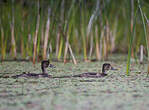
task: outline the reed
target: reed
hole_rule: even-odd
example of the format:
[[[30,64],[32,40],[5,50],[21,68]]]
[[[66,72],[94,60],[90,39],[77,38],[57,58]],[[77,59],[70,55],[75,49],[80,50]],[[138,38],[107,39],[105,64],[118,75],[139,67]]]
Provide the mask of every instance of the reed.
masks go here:
[[[47,52],[48,40],[49,36],[50,22],[50,17],[51,9],[49,7],[48,12],[48,16],[47,21],[45,34],[44,41],[43,54],[43,59],[46,59]]]
[[[6,40],[4,38],[4,31],[2,27],[1,28],[1,60],[4,60],[6,55]],[[1,26],[1,22],[0,24]]]
[[[96,24],[95,31],[95,37],[96,41],[95,39],[96,43],[95,41],[96,45],[96,56],[97,60],[101,60],[101,58],[99,46],[99,39],[98,28]]]
[[[37,41],[39,28],[40,23],[40,19],[39,8],[39,0],[37,6],[38,4],[38,12],[37,21],[35,34],[34,39],[33,43],[34,41],[34,47],[33,50],[34,48],[33,53],[33,64],[35,64],[35,62],[37,51]]]
[[[80,1],[72,0],[68,1],[62,0],[40,1],[36,2],[27,0],[22,2],[12,0],[12,1],[7,2],[7,5],[2,2],[0,13],[1,13],[0,20],[1,20],[0,29],[1,55],[1,59],[5,59],[6,54],[11,51],[11,58],[14,58],[21,53],[21,58],[32,59],[33,63],[42,56],[42,60],[43,59],[47,58],[47,51],[50,47],[52,51],[50,54],[51,55],[59,60],[61,57],[65,63],[68,55],[71,55],[72,59],[75,59],[76,55],[78,56],[83,54],[84,61],[88,61],[88,59],[96,58],[98,60],[103,60],[108,58],[109,54],[118,50],[118,52],[127,52],[127,43],[129,40],[129,48],[132,48],[132,50],[128,52],[127,69],[129,72],[130,58],[129,54],[133,52],[137,59],[137,52],[139,49],[141,43],[144,47],[147,47],[147,52],[149,47],[143,45],[147,44],[148,40],[146,31],[146,27],[144,19],[144,15],[146,15],[146,20],[148,17],[147,5],[141,0],[137,5],[134,0],[129,1],[111,1],[113,0],[105,1],[101,0],[89,1]],[[135,10],[139,7],[141,19],[137,18],[137,22],[133,20],[135,20],[138,15],[134,14]],[[142,30],[141,23],[143,23],[143,28]],[[50,15],[48,10],[50,6]],[[143,2],[142,7],[139,5]],[[134,35],[136,38],[131,39]],[[141,37],[143,34],[144,38]],[[133,34],[138,34],[136,36]],[[147,40],[142,40],[145,38]],[[137,45],[132,45],[135,43]],[[73,60],[74,64],[76,62]],[[11,43],[8,42],[11,41]]]
[[[133,25],[133,29],[131,33],[129,44],[129,48],[128,52],[127,63],[126,71],[126,75],[129,75],[130,71],[130,66],[131,54],[132,48],[133,40],[135,36],[133,35],[135,35],[135,31],[136,19],[138,12],[138,10],[136,10],[135,16],[133,22],[134,20]]]
[[[88,61],[87,52],[87,47],[86,43],[85,34],[84,35],[85,31],[84,33],[83,28],[81,32],[82,33],[81,37],[82,35],[83,48],[84,60],[84,61]]]
[[[57,60],[58,59],[59,61],[62,53],[63,42],[63,39],[61,39],[60,44],[58,56]]]
[[[17,55],[16,46],[15,36],[14,29],[15,28],[14,25],[15,21],[14,20],[14,15],[15,17],[14,13],[15,9],[14,11],[14,0],[12,0],[12,20],[10,24],[11,32],[11,53],[14,59],[16,59]]]
[[[144,19],[144,15],[140,4],[140,0],[138,0],[138,5],[140,12],[143,26],[144,31],[144,35],[146,43],[147,50],[148,62],[149,60],[149,49],[148,42],[149,38],[148,40],[147,35],[146,27]]]

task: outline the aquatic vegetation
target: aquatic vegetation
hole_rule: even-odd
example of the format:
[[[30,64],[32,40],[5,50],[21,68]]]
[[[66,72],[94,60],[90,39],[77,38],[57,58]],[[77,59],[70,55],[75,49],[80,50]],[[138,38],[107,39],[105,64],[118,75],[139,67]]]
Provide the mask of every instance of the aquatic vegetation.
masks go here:
[[[131,74],[128,76],[125,75],[126,66],[126,62],[127,56],[118,55],[116,56],[111,56],[107,62],[111,63],[115,67],[119,69],[118,71],[109,71],[107,76],[102,78],[60,78],[52,79],[40,77],[41,78],[29,78],[21,77],[16,79],[12,78],[0,78],[0,88],[1,86],[0,95],[0,109],[34,109],[40,108],[45,109],[58,109],[59,107],[66,110],[75,109],[112,109],[136,109],[140,107],[144,109],[148,108],[148,101],[143,100],[148,100],[149,84],[148,85],[149,78],[146,77],[145,70],[148,68],[145,68],[147,64],[142,65],[141,67],[133,61],[130,66]],[[104,62],[100,61],[96,62],[92,62],[86,63],[82,61],[76,65],[72,63],[68,63],[64,64],[63,62],[50,62],[58,67],[53,69],[49,68],[48,67],[47,71],[49,75],[58,76],[63,76],[76,75],[85,72],[97,72],[101,71],[102,65]],[[0,64],[0,75],[5,74],[14,75],[19,74],[25,71],[25,72],[42,73],[40,67],[40,63],[37,63],[33,66],[32,62],[4,62]],[[141,71],[141,74],[137,73]],[[144,106],[141,106],[143,102]]]

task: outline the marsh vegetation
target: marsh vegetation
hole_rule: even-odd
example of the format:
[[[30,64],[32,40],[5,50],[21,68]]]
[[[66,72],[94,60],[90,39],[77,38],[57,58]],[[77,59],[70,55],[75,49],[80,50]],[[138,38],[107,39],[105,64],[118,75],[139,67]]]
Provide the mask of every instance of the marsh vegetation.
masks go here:
[[[99,109],[97,108],[106,109],[147,109],[149,103],[147,98],[149,94],[148,84],[149,64],[148,65],[149,57],[149,4],[148,0],[36,0],[0,0],[0,59],[0,85],[1,89],[0,96],[0,108],[5,109],[67,109]],[[40,77],[36,78],[28,78],[24,77],[18,78],[11,78],[7,76],[17,75],[26,72],[41,73],[40,66],[42,60],[48,60],[57,67],[56,68],[47,70],[49,75],[56,77],[61,77],[53,79]],[[107,73],[109,74],[102,78],[64,78],[60,76],[75,75],[86,72],[99,72],[104,62],[106,62],[111,64],[120,70]]]

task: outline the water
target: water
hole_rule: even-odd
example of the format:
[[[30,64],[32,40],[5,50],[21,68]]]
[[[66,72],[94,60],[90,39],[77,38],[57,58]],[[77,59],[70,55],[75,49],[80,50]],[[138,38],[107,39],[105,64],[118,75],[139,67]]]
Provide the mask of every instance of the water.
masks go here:
[[[11,110],[16,109],[14,110],[26,109],[31,110],[29,109],[36,110],[81,110],[110,110],[108,109],[115,110],[133,110],[131,109],[140,110],[147,110],[149,106],[149,79],[146,73],[147,68],[147,64],[140,65],[132,61],[131,68],[130,76],[125,76],[126,66],[126,56],[122,56],[116,57],[117,60],[115,60],[115,57],[111,57],[109,61],[105,61],[112,64],[119,71],[109,71],[108,76],[101,78],[58,78],[54,79],[46,78],[23,78],[23,77],[15,79],[11,78],[0,78],[0,110]],[[48,68],[48,74],[55,76],[59,76],[79,74],[85,72],[96,72],[101,71],[101,67],[104,62],[98,61],[100,62],[93,62],[87,63],[83,62],[79,62],[78,65],[74,65],[71,63],[64,64],[59,62],[53,62],[52,64],[56,65],[56,68],[52,69]],[[21,72],[26,72],[41,73],[40,66],[40,62],[33,66],[31,62],[4,62],[0,64],[0,75],[6,75],[10,76],[23,73]]]

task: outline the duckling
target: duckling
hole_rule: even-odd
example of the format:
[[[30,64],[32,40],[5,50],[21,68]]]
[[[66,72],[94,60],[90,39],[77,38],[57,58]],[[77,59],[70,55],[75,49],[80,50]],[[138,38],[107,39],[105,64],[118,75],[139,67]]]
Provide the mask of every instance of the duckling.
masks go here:
[[[25,77],[49,77],[50,79],[51,75],[48,75],[46,72],[46,68],[48,67],[55,68],[55,66],[51,64],[50,64],[49,60],[43,60],[41,63],[41,65],[42,73],[32,73],[28,72],[27,74],[27,72],[23,72],[22,74],[12,76],[12,78]]]
[[[41,63],[42,74],[46,74],[46,68],[50,67],[51,68],[55,68],[55,66],[51,64],[50,64],[49,60],[43,60]]]
[[[92,78],[97,77],[102,77],[107,76],[106,72],[109,70],[116,70],[118,69],[114,69],[111,65],[112,64],[106,63],[104,63],[102,67],[102,72],[100,73],[92,72],[84,73],[77,75],[72,76],[75,77],[94,77]]]
[[[110,65],[112,64],[106,63],[104,63],[102,67],[102,73],[98,73],[98,75],[106,76],[107,75],[106,72],[110,70],[118,70],[114,68]]]

